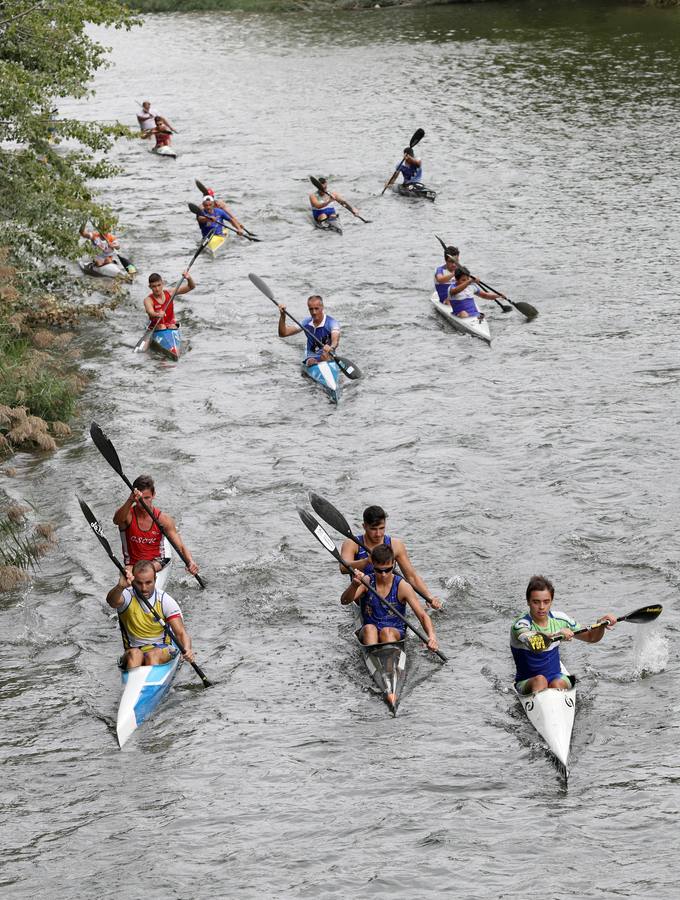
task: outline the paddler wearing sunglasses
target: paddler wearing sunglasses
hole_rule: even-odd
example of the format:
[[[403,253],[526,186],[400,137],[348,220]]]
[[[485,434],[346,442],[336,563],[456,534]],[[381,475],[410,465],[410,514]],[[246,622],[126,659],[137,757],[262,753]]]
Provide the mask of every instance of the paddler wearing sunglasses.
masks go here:
[[[369,645],[398,641],[404,639],[405,623],[372,593],[368,591],[368,585],[384,600],[391,604],[401,615],[406,616],[408,606],[412,609],[428,638],[427,647],[434,651],[439,649],[432,620],[425,612],[413,589],[400,575],[394,574],[395,558],[392,548],[385,544],[380,544],[371,551],[372,570],[369,577],[357,569],[352,569],[352,581],[341,596],[341,603],[346,606],[355,601],[360,607],[362,620],[361,638],[362,644]]]

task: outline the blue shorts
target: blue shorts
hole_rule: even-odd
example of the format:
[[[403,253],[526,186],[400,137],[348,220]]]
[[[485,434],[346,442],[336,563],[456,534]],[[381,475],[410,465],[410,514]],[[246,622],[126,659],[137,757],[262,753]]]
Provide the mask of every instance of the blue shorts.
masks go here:
[[[570,677],[560,670],[556,672],[548,675],[544,675],[549,684],[554,680],[561,678],[567,682],[570,682]],[[526,690],[526,687],[531,678],[527,678],[520,681],[515,681],[515,689],[521,694],[526,694],[530,692]],[[544,673],[536,673],[540,675]]]
[[[372,617],[368,617],[363,620],[363,626],[368,625],[374,625],[379,631],[385,628],[393,628],[399,632],[400,640],[404,638],[405,634],[405,625],[402,620],[396,617],[390,617],[382,619],[376,619]]]
[[[312,213],[315,220],[318,220],[321,215],[329,216],[337,214],[335,208],[331,206],[325,208],[319,209],[313,208]]]

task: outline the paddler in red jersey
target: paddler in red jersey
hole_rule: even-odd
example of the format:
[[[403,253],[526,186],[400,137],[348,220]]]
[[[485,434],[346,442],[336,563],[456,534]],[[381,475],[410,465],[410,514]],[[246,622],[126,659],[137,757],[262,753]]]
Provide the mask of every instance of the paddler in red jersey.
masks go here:
[[[120,529],[124,560],[128,577],[132,576],[132,567],[141,560],[152,561],[156,573],[164,566],[163,535],[159,527],[138,501],[140,497],[153,512],[170,539],[175,543],[188,562],[187,569],[192,575],[196,575],[199,570],[189,550],[182,541],[173,518],[154,506],[155,488],[153,480],[149,475],[140,475],[133,483],[133,490],[127,500],[114,514],[113,521]]]
[[[157,273],[151,273],[148,281],[151,292],[144,300],[145,310],[150,319],[149,328],[168,329],[174,329],[178,328],[174,313],[174,301],[171,301],[171,293],[165,288],[162,277]],[[175,296],[183,295],[193,290],[196,285],[189,272],[185,270],[182,274],[187,283],[178,289]]]
[[[141,138],[146,139],[155,135],[156,141],[154,149],[171,145],[171,137],[174,130],[168,121],[162,116],[156,115],[154,118],[154,127],[142,131]]]

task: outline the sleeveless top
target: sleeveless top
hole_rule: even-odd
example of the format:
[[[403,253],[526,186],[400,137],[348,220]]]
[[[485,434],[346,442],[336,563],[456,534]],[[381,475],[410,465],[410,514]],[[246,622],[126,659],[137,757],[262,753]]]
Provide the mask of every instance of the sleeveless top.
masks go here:
[[[397,627],[403,627],[403,624],[378,597],[366,591],[361,598],[361,615],[365,624],[378,622],[399,623]],[[406,604],[398,599],[398,587],[403,577],[394,574],[390,591],[385,599],[402,615],[406,616]],[[373,572],[370,577],[371,588],[376,591],[376,576]]]
[[[148,295],[152,302],[154,313],[159,314],[166,303],[166,305],[163,316],[158,326],[159,329],[165,329],[170,328],[175,324],[174,305],[174,300],[170,303],[171,293],[167,290],[163,290],[163,299],[159,301],[155,298],[153,294]]]
[[[422,166],[410,165],[402,162],[398,168],[404,177],[404,184],[419,183],[422,177]]]
[[[171,644],[171,640],[160,624],[140,601],[133,589],[127,588],[123,593],[123,597],[127,604],[123,610],[118,613],[123,643],[126,649],[135,646],[150,644],[167,645]],[[163,592],[155,591],[153,596],[148,601],[149,605],[155,610],[156,614],[167,621],[171,618],[182,615],[178,605],[171,597]]]
[[[447,282],[441,283],[436,280],[436,276],[440,275],[448,271],[446,264],[440,266],[436,269],[434,282],[436,291],[440,301],[443,303],[448,297],[448,293],[451,283],[452,282]]]
[[[133,507],[131,522],[121,533],[124,558],[126,565],[133,565],[141,559],[154,560],[162,557],[163,541],[163,536],[157,524],[152,521],[151,528],[145,531],[140,528],[137,521],[136,511]],[[160,518],[161,512],[158,508],[152,507],[155,516]]]

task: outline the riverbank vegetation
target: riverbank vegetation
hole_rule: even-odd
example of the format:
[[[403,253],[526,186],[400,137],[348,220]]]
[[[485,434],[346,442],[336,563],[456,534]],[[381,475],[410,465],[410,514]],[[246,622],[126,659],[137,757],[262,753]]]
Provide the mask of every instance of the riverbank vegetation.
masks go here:
[[[31,509],[12,502],[5,504],[0,516],[0,592],[12,590],[28,580],[28,571],[34,568],[39,559],[47,553],[56,542],[53,525],[46,523],[32,523],[29,517]]]
[[[87,36],[88,24],[130,28],[137,20],[118,0],[4,0],[0,5],[0,456],[7,456],[16,448],[50,451],[69,431],[66,421],[72,416],[85,379],[76,366],[77,350],[72,347],[75,327],[82,316],[101,316],[108,305],[75,304],[71,298],[82,299],[84,288],[64,264],[82,255],[78,230],[88,220],[110,229],[116,222],[110,211],[96,202],[89,189],[91,180],[108,176],[113,171],[102,154],[118,136],[129,135],[129,130],[117,124],[86,123],[59,115],[60,99],[86,97],[94,71],[106,64],[106,49]]]

